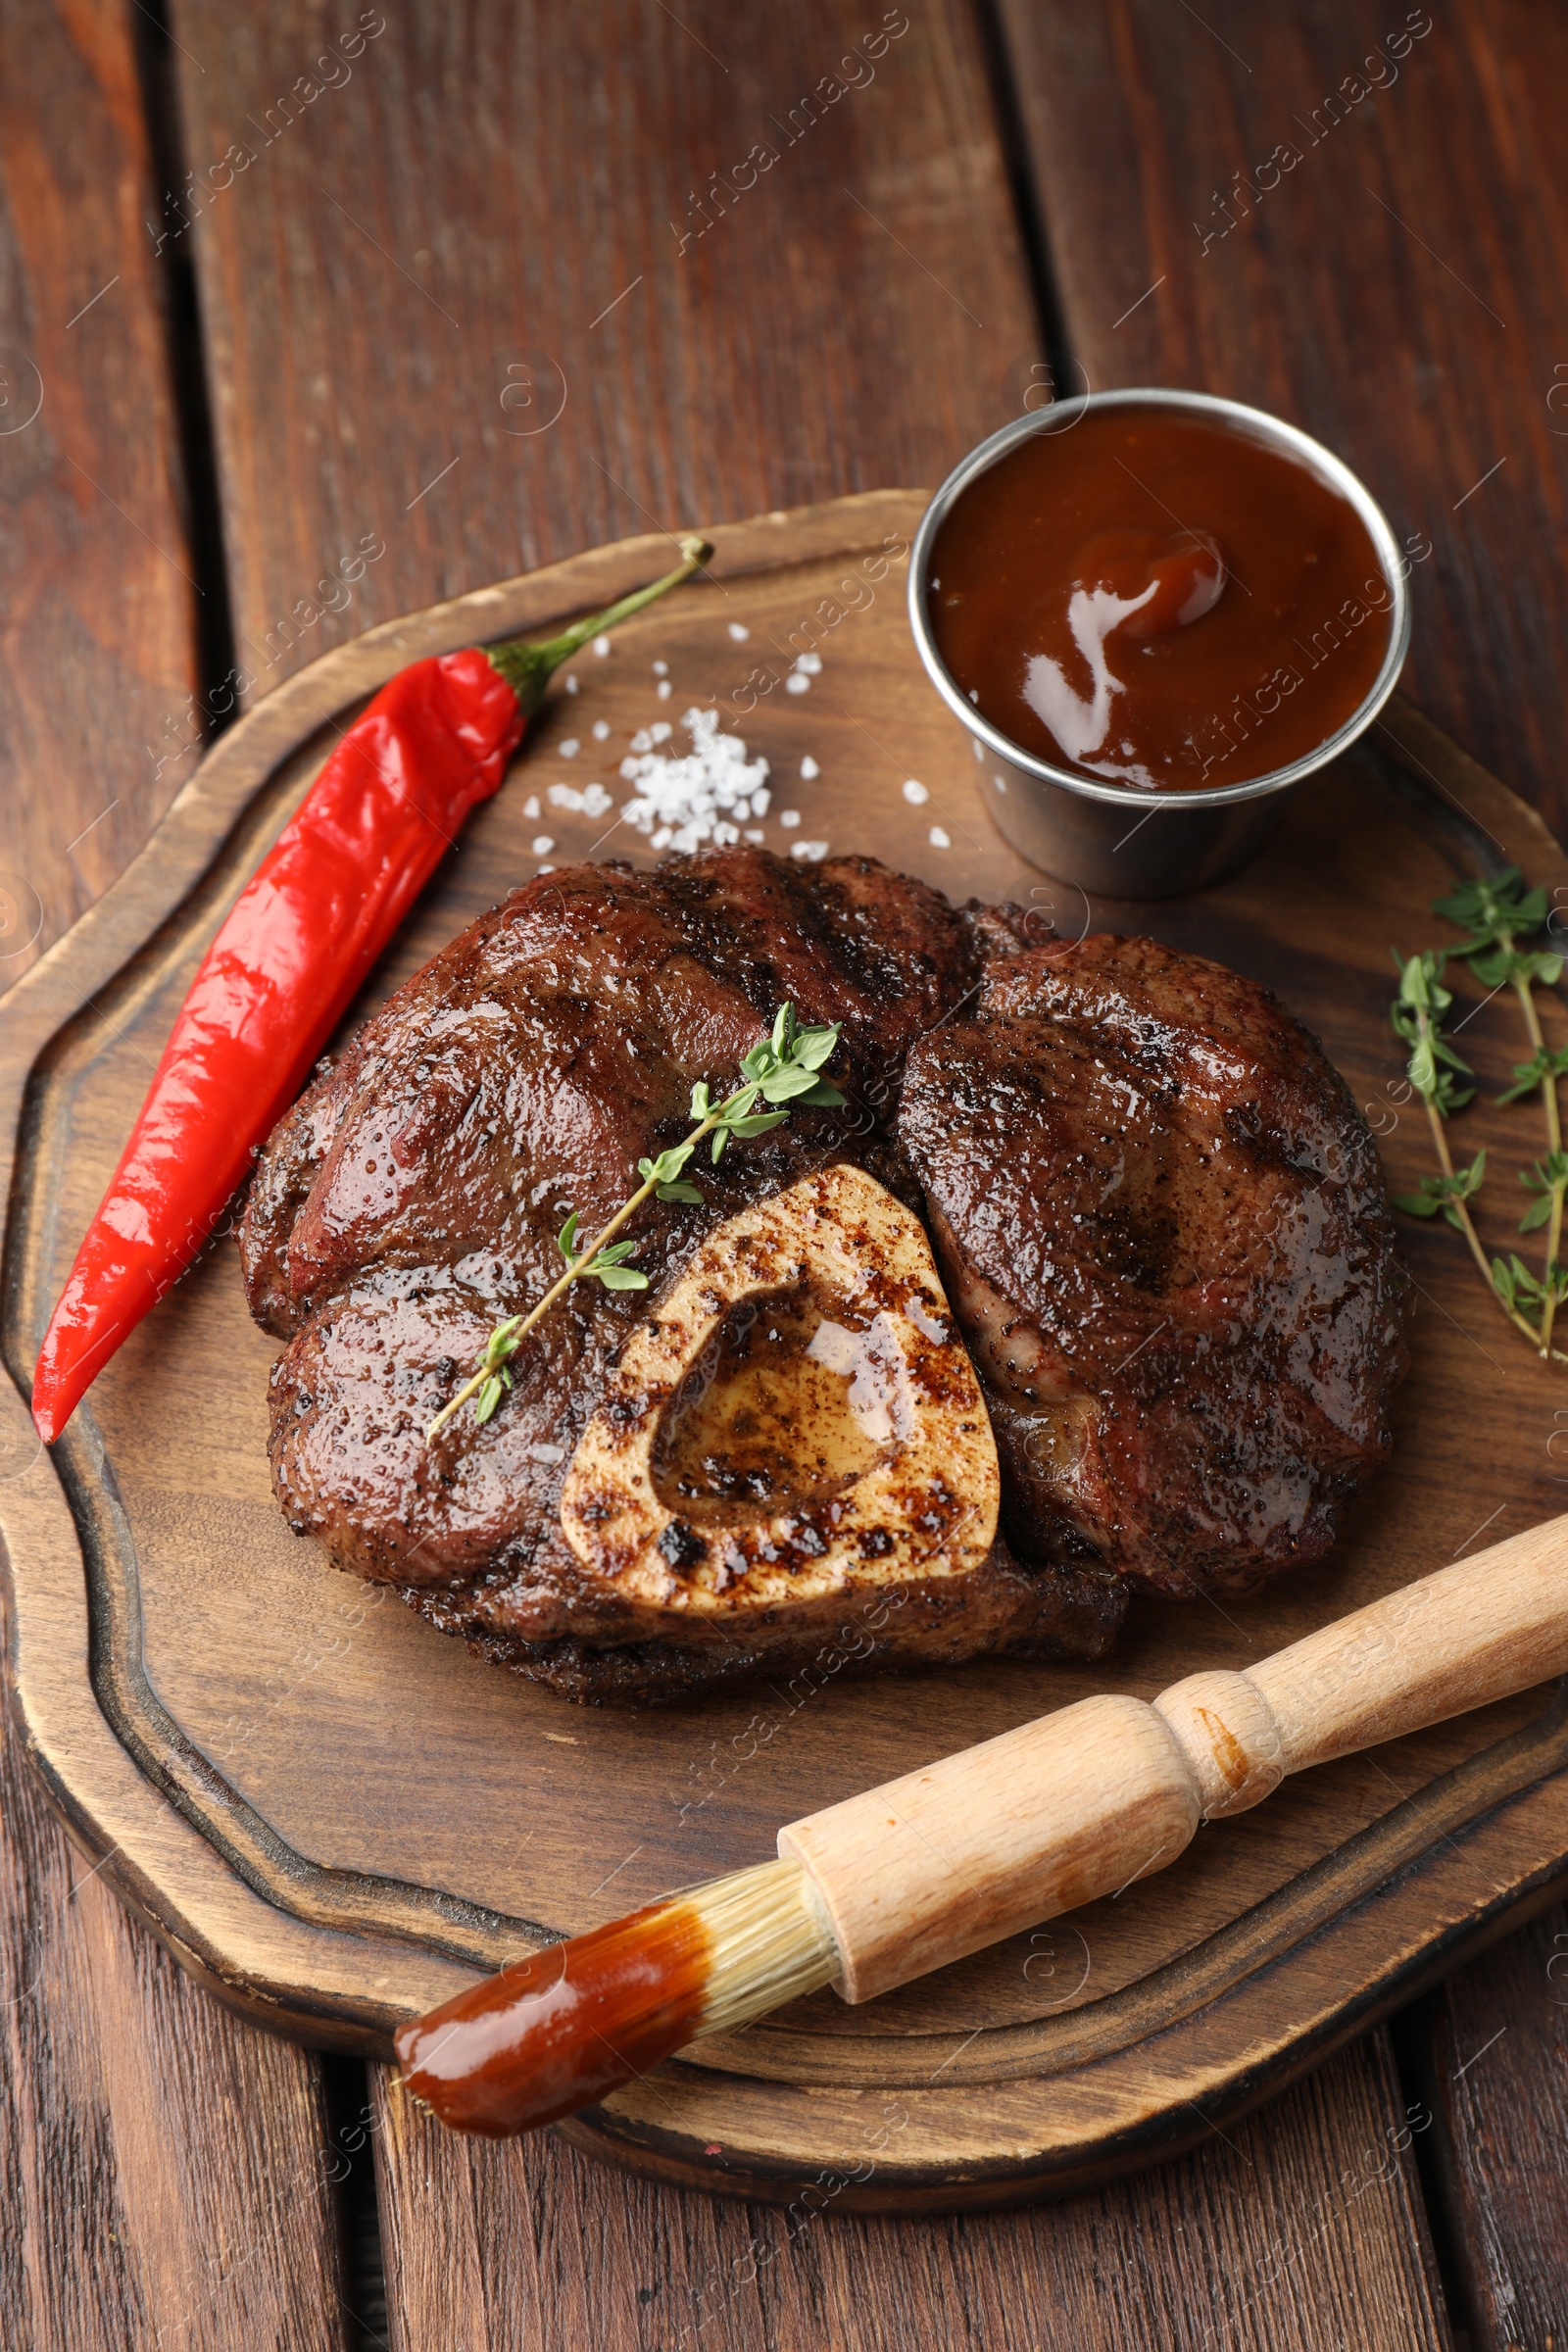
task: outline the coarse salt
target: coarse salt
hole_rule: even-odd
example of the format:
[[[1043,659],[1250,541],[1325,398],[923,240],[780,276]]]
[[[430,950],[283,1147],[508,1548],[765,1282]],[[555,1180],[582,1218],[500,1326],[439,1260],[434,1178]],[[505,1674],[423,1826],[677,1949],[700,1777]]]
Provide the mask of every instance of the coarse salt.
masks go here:
[[[580,750],[580,740],[574,737],[569,737],[562,741],[558,748],[560,755],[564,758],[575,758]]]
[[[823,666],[821,655],[813,651],[808,651],[798,655],[794,667],[799,671],[810,675],[819,674]]]
[[[672,693],[672,686],[670,681],[667,677],[661,680],[657,689],[658,699],[664,700],[669,699]]]
[[[918,780],[911,778],[906,781],[902,788],[904,800],[913,806],[921,806],[928,802],[930,796],[927,788]]]
[[[786,829],[794,829],[799,827],[801,820],[801,813],[798,809],[788,808],[780,811],[779,822]]]
[[[612,732],[609,722],[601,718],[593,722],[592,732],[595,739],[599,741],[608,740]]]
[[[801,761],[800,772],[802,779],[809,781],[819,777],[820,769],[815,760],[809,756],[806,756]]]
[[[606,634],[602,634],[593,639],[593,653],[600,658],[605,658],[610,655],[612,648],[611,638]]]
[[[595,781],[580,790],[563,783],[554,784],[549,789],[547,797],[552,807],[573,813],[580,813],[596,818],[609,812],[613,804],[611,796],[601,783]]]
[[[548,856],[555,847],[554,839],[546,834],[535,837],[531,845],[533,855],[542,858]]]
[[[728,625],[728,634],[733,641],[740,643],[748,641],[751,633],[749,627],[739,622],[731,621]]]
[[[945,850],[952,847],[951,835],[939,825],[930,828],[928,838],[930,845],[935,848]]]
[[[564,678],[564,687],[566,692],[572,696],[579,692],[579,683],[574,673],[567,673]]]
[[[527,820],[537,820],[542,812],[540,800],[538,794],[530,794],[524,802],[522,813]]]
[[[665,677],[668,673],[668,663],[662,660],[655,660],[652,663],[652,670],[656,677]]]
[[[797,670],[787,675],[784,681],[786,692],[797,695],[802,695],[809,691],[811,681],[809,676]]]
[[[673,732],[665,721],[632,737],[632,754],[619,765],[622,778],[635,787],[635,797],[622,807],[622,818],[659,850],[669,849],[688,854],[710,843],[728,845],[740,838],[736,818],[766,812],[768,764],[763,757],[749,760],[744,741],[721,731],[718,710],[693,706],[680,720],[693,740],[689,754],[669,758],[654,748]]]
[[[790,855],[793,859],[805,862],[820,862],[826,858],[830,845],[825,841],[805,840],[792,843]]]

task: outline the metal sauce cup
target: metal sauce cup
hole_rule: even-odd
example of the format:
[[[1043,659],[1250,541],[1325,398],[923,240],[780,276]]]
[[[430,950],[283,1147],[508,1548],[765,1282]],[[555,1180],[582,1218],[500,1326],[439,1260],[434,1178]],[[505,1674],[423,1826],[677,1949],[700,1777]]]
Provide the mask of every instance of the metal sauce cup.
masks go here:
[[[1031,863],[1100,896],[1154,900],[1201,888],[1232,871],[1262,845],[1296,786],[1341,754],[1369,726],[1394,690],[1409,645],[1408,561],[1377,502],[1348,466],[1309,435],[1256,409],[1210,395],[1177,390],[1130,389],[1080,396],[1016,419],[984,441],[952,472],[931,501],[914,541],[909,571],[909,612],[914,639],[931,681],[962,723],[983,775],[982,794],[1001,832]],[[1352,717],[1307,756],[1254,779],[1209,789],[1152,791],[1102,780],[1051,763],[1014,744],[982,716],[948,671],[931,633],[927,595],[932,550],[939,527],[966,486],[1033,433],[1070,430],[1086,410],[1133,405],[1158,407],[1209,417],[1302,464],[1351,504],[1370,535],[1391,599],[1389,647],[1374,685]]]

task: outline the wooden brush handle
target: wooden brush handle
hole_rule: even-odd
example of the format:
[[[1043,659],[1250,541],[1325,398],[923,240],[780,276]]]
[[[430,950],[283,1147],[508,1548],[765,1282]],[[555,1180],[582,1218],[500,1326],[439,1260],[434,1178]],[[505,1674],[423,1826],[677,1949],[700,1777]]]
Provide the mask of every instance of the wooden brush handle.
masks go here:
[[[843,1963],[839,1988],[851,2002],[863,2000],[1163,1867],[1189,1842],[1200,1821],[1243,1810],[1266,1797],[1287,1774],[1428,1726],[1568,1671],[1568,1518],[1559,1518],[1390,1594],[1243,1672],[1215,1670],[1186,1678],[1152,1702],[1110,1693],[1089,1698],[788,1826],[778,1834],[778,1852],[803,1864],[830,1919]]]

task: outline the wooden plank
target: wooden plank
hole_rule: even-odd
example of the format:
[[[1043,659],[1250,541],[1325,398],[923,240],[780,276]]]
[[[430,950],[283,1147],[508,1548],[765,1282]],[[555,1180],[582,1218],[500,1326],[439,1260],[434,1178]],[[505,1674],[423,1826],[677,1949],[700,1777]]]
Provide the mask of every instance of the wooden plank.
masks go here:
[[[1422,2218],[1413,2137],[1384,2034],[1291,2092],[1272,2110],[1163,2171],[1055,2208],[912,2224],[834,2212],[827,2193],[789,2209],[704,2200],[630,2178],[607,2195],[604,2177],[553,2134],[499,2145],[444,2133],[382,2069],[371,2070],[376,2147],[386,2223],[393,2352],[418,2352],[450,2342],[518,2351],[592,2344],[606,2352],[719,2352],[938,2343],[1000,2352],[1061,2344],[1107,2352],[1148,2345],[1163,2352],[1216,2352],[1260,2344],[1446,2346],[1447,2340]]]
[[[253,692],[368,622],[632,529],[755,511],[862,486],[932,478],[1019,403],[1039,347],[973,29],[956,5],[922,11],[875,62],[875,79],[836,98],[808,128],[801,102],[845,53],[845,22],[818,5],[736,19],[710,1],[671,13],[617,0],[585,29],[538,6],[402,19],[325,64],[318,23],[299,3],[238,24],[211,0],[175,0],[190,159],[214,190],[194,230],[211,351],[241,658]],[[435,2201],[466,2280],[486,2248],[548,2205],[414,2200],[418,2169],[385,2174],[382,2199],[398,2267],[416,2262]],[[621,2197],[574,2171],[585,2184],[563,2238],[573,2264],[611,2294],[632,2272]],[[458,2268],[428,2267],[402,2340],[481,2342],[457,2327]],[[943,2301],[960,2290],[947,2233],[905,2231],[893,2261],[920,2260]],[[1365,2062],[1349,2057],[1310,2096],[1343,2103]],[[343,594],[332,582],[365,540],[386,547]],[[237,141],[249,159],[225,188],[210,169]],[[736,188],[759,142],[777,157],[750,188]],[[984,2266],[990,2224],[968,2221],[962,2241]],[[1328,2154],[1302,2149],[1302,2179],[1327,2183]],[[1354,2136],[1343,2117],[1331,2133],[1336,2166]],[[708,2214],[668,2197],[662,2211]]]
[[[974,35],[957,1],[912,13],[811,5],[736,17],[713,1],[672,12],[621,0],[572,22],[546,1],[389,13],[356,56],[322,47],[329,24],[302,0],[238,21],[215,0],[180,0],[175,10],[190,160],[202,175],[232,147],[253,157],[193,222],[212,368],[240,660],[261,687],[368,623],[636,530],[747,514],[850,490],[933,479],[1016,402],[1008,387],[1036,332]],[[386,546],[350,589],[321,587],[364,537]],[[846,64],[852,40],[887,22],[906,28]]]
[[[128,1915],[48,1817],[8,1719],[0,1725],[0,2173],[7,2185],[8,2223],[0,2234],[0,2331],[14,2352],[104,2352],[154,2341],[170,2352],[225,2352],[239,2342],[317,2352],[344,2345],[333,2186],[343,2168],[332,2156],[318,2061],[281,2040],[241,2025],[201,1990]]]
[[[8,0],[0,24],[8,65],[0,83],[0,604],[6,656],[0,666],[0,990],[8,987],[123,868],[189,771],[194,723],[196,588],[186,542],[158,263],[143,219],[156,207],[130,30],[134,18],[118,0],[32,9]]]
[[[293,1541],[268,1488],[264,1418],[270,1347],[249,1319],[228,1250],[215,1250],[114,1358],[49,1467],[0,1487],[0,1535],[14,1559],[12,1678],[30,1737],[82,1838],[166,1934],[260,2013],[313,2030],[384,2031],[551,1931],[580,1930],[662,1890],[761,1857],[781,1821],[1108,1686],[1147,1698],[1196,1669],[1249,1665],[1439,1562],[1504,1512],[1539,1521],[1559,1501],[1542,1443],[1556,1390],[1540,1364],[1494,1361],[1526,1386],[1477,1399],[1470,1261],[1441,1226],[1418,1243],[1426,1298],[1394,1470],[1362,1506],[1325,1572],[1282,1581],[1240,1612],[1142,1611],[1122,1653],[1090,1670],[1012,1661],[926,1685],[838,1683],[796,1710],[777,1688],[710,1698],[692,1722],[658,1712],[565,1713],[556,1696],[487,1668],[396,1610],[367,1611],[318,1548]],[[1072,1923],[1084,1969],[1042,1970],[1024,1936],[860,2011],[827,1997],[613,2106],[605,2134],[654,2143],[671,2179],[716,2171],[741,2187],[859,2162],[866,2087],[901,2088],[910,2117],[867,2202],[933,2208],[1014,2193],[1020,2178],[1090,2186],[1145,2151],[1185,2145],[1345,2037],[1497,1905],[1563,1863],[1563,1792],[1552,1785],[1477,1826],[1564,1750],[1554,1726],[1491,1745],[1540,1710],[1540,1696],[1312,1772]],[[375,630],[299,672],[228,732],[145,858],[17,989],[0,1054],[0,1161],[32,1061],[64,1025],[74,1041],[37,1079],[16,1178],[4,1345],[23,1378],[78,1231],[91,1212],[206,935],[319,754],[323,720],[414,655],[596,603],[656,564],[661,542],[649,534]],[[1274,981],[1369,1102],[1395,1067],[1377,942],[1407,934],[1450,878],[1437,798],[1412,785],[1424,817],[1355,767],[1299,796],[1271,851],[1220,890],[1145,912],[1155,934]],[[555,725],[627,738],[653,714],[651,653],[700,704],[734,676],[730,618],[766,648],[886,539],[907,545],[918,499],[876,492],[715,531],[714,577],[628,625],[615,662],[594,662],[399,937],[395,965],[414,968],[534,857],[525,796],[546,781]],[[920,684],[896,588],[836,632],[812,701],[781,696],[747,728],[788,777],[809,743],[827,779],[792,781],[805,823],[979,898],[1026,897],[1033,881],[991,832],[969,761]],[[1419,731],[1420,756],[1532,870],[1548,879],[1561,857],[1525,807],[1396,702],[1393,732]],[[906,773],[928,777],[959,840],[937,847],[900,789]],[[858,772],[859,724],[901,758],[844,807],[837,777]],[[1470,1145],[1517,1152],[1522,1112],[1488,1107]],[[1428,1147],[1408,1121],[1389,1141],[1395,1182],[1413,1182]],[[554,856],[587,854],[602,821],[562,809]],[[1476,1006],[1483,1084],[1515,1013]],[[194,827],[220,860],[185,910]],[[697,1756],[751,1753],[746,1773],[694,1782]],[[1413,1792],[1469,1754],[1476,1764],[1417,1803]],[[134,975],[115,986],[105,931]],[[97,1629],[90,1683],[84,1602]]]
[[[1449,1979],[1412,2017],[1404,2045],[1418,2049],[1417,2080],[1439,2121],[1430,2145],[1446,2235],[1477,2352],[1561,2342],[1568,2276],[1568,2188],[1561,2155],[1568,2133],[1568,1911],[1560,1906]]]
[[[153,249],[142,220],[155,204],[128,12],[114,0],[83,0],[82,6],[8,11],[0,93],[0,490],[9,521],[0,709],[0,983],[6,987],[114,880],[184,776],[175,752],[190,731],[195,635],[172,402]],[[0,2237],[0,2331],[9,2347],[223,2347],[241,2342],[315,2349],[343,2343],[334,2218],[319,2066],[300,2051],[235,2024],[136,1926],[51,1821],[9,1718],[0,1719],[0,2171],[8,2213]],[[25,1477],[28,1461],[9,1446],[0,1479]]]
[[[1427,712],[1564,829],[1568,792],[1560,756],[1568,692],[1557,651],[1568,623],[1568,589],[1557,558],[1568,492],[1568,371],[1560,325],[1568,290],[1568,189],[1555,166],[1568,80],[1568,18],[1510,0],[1451,13],[1343,0],[1328,8],[1259,10],[1238,0],[1175,9],[1158,0],[1109,0],[1102,9],[1057,9],[1001,0],[1012,85],[1043,200],[1070,357],[1069,383],[1196,385],[1263,405],[1316,432],[1362,473],[1400,534],[1424,533],[1436,551],[1413,577],[1414,639],[1405,689]]]

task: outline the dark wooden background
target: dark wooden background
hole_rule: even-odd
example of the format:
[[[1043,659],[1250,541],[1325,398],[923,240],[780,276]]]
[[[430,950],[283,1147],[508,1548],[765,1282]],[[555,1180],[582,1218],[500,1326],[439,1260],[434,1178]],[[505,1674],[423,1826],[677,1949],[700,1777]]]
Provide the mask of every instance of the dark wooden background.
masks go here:
[[[1402,534],[1424,534],[1408,689],[1432,714],[1565,829],[1562,514],[1568,487],[1568,202],[1561,162],[1568,17],[1528,0],[1313,1],[1260,12],[1235,0],[912,0],[903,9],[614,0],[571,11],[537,0],[222,7],[215,0],[2,0],[0,29],[0,985],[19,975],[130,861],[232,706],[369,622],[607,538],[941,475],[965,448],[1051,385],[1194,384],[1266,404],[1323,436],[1362,471]],[[10,2347],[1086,2347],[1561,2345],[1568,2323],[1567,1920],[1548,1915],[1252,2121],[1178,2165],[1080,2203],[1031,2214],[911,2224],[822,2219],[791,2240],[784,2217],[628,2182],[548,2139],[500,2150],[440,2137],[363,2068],[315,2058],[230,2021],[125,1918],[53,1828],[9,1734],[0,1740],[0,2337]],[[365,541],[383,549],[334,612],[317,586]],[[776,159],[738,196],[735,172],[761,142]]]

